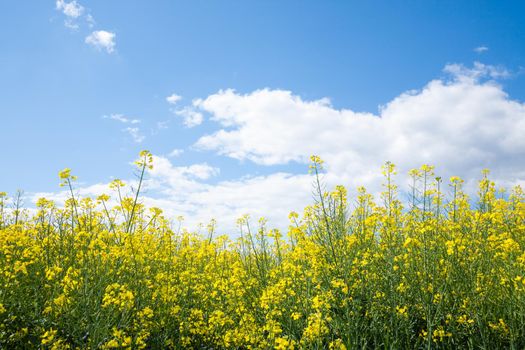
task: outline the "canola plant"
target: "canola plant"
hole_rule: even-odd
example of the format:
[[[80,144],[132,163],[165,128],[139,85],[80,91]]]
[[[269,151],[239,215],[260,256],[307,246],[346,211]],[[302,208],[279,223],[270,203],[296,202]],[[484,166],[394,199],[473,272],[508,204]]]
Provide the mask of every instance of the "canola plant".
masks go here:
[[[209,225],[207,234],[197,234],[174,228],[158,208],[146,208],[141,202],[139,192],[145,172],[152,166],[152,155],[144,150],[136,164],[141,175],[138,188],[128,194],[125,182],[114,180],[110,186],[117,204],[111,205],[110,195],[102,195],[95,199],[76,197],[73,186],[74,178],[68,168],[58,174],[71,196],[61,208],[51,201],[40,198],[35,213],[28,215],[18,208],[8,210],[6,193],[0,193],[0,349],[369,349],[458,349],[523,349],[525,345],[525,195],[519,186],[506,193],[498,191],[486,172],[481,178],[477,198],[470,198],[462,191],[462,180],[454,176],[447,185],[433,175],[433,167],[426,165],[410,172],[412,183],[410,201],[400,201],[394,181],[395,166],[388,162],[384,167],[384,190],[377,202],[361,187],[357,196],[349,202],[345,187],[338,186],[331,192],[324,191],[320,178],[322,159],[314,156],[310,167],[318,198],[301,214],[291,213],[288,233],[268,229],[264,218],[253,229],[249,217],[239,219],[240,239],[215,235],[213,222]]]

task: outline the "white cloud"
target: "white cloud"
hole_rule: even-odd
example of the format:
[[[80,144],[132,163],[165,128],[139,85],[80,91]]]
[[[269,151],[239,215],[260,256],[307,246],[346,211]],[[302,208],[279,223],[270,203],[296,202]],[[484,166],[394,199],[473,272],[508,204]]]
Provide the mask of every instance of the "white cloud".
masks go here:
[[[192,105],[183,107],[184,108],[176,109],[174,108],[170,109],[172,113],[183,118],[183,123],[186,127],[190,128],[199,125],[203,122],[204,117],[195,107],[199,100],[192,101]],[[171,106],[175,106],[182,98],[181,96],[174,93],[174,94],[166,97],[166,100]]]
[[[67,17],[64,21],[64,26],[72,30],[77,30],[81,27],[78,22],[85,12],[85,8],[76,1],[67,2],[64,0],[57,0],[55,3],[57,10],[63,13]],[[85,16],[89,24],[89,19],[92,19],[91,15],[89,14]]]
[[[105,115],[101,118],[117,121],[123,124],[127,124],[134,125],[142,123],[140,119],[131,118],[126,116],[122,114],[111,114],[109,115]],[[136,127],[127,127],[121,130],[131,136],[134,142],[140,143],[146,138],[141,132],[140,128]]]
[[[158,121],[156,124],[156,129],[151,133],[155,134],[159,132],[158,131],[162,130],[167,129],[169,124],[169,120],[165,120],[167,121]]]
[[[179,177],[184,179],[193,178],[204,180],[219,174],[219,169],[211,166],[206,163],[194,164],[190,166],[174,167],[168,159],[160,156],[154,156],[154,168],[150,172],[153,176],[162,177],[168,182],[177,183]]]
[[[434,164],[441,175],[456,174],[471,178],[477,177],[481,168],[490,167],[499,178],[519,179],[525,176],[521,165],[525,158],[525,104],[510,100],[500,86],[493,81],[480,82],[482,78],[506,77],[507,70],[476,63],[472,69],[459,65],[449,65],[444,69],[453,75],[452,80],[433,80],[421,90],[402,94],[382,107],[378,115],[333,108],[327,99],[306,101],[289,91],[265,89],[242,95],[232,90],[221,91],[198,102],[197,106],[211,115],[224,128],[200,138],[195,146],[203,150],[209,150],[240,160],[249,160],[262,165],[285,164],[292,161],[305,162],[310,154],[318,154],[327,161],[328,177],[353,185],[374,183],[381,164],[388,160],[397,164],[402,172],[425,163]]]
[[[312,178],[305,174],[297,175],[282,173],[254,177],[248,176],[228,181],[221,181],[215,184],[208,184],[207,180],[219,174],[219,169],[205,163],[186,166],[174,166],[168,159],[158,156],[154,156],[154,168],[149,173],[150,177],[147,182],[147,197],[144,201],[148,204],[162,207],[172,219],[182,214],[186,219],[186,225],[191,228],[196,228],[199,223],[207,223],[214,217],[218,222],[220,233],[228,233],[234,236],[238,233],[235,224],[237,219],[245,214],[249,214],[256,220],[263,216],[269,219],[271,223],[286,228],[288,215],[291,210],[301,210],[311,199],[311,188]],[[152,193],[157,193],[153,198]]]
[[[183,98],[181,96],[176,94],[172,94],[172,95],[166,97],[166,100],[169,104],[174,105]]]
[[[92,185],[75,187],[75,196],[88,197],[94,198],[101,194],[105,193],[109,193],[109,184],[99,183]],[[30,197],[31,202],[35,203],[40,198],[44,198],[55,201],[58,205],[62,205],[67,199],[71,197],[69,190],[64,190],[57,192],[41,192],[33,193]]]
[[[172,158],[177,157],[184,153],[184,150],[182,149],[173,149],[168,155],[168,157]]]
[[[266,176],[248,177],[230,181],[222,181],[213,185],[206,183],[207,179],[218,175],[219,169],[204,163],[178,167],[173,165],[168,159],[158,156],[154,156],[154,168],[148,172],[148,176],[144,184],[144,191],[141,200],[148,206],[156,206],[162,208],[168,217],[173,219],[180,215],[185,217],[185,226],[193,230],[197,229],[199,224],[206,224],[213,218],[217,219],[219,232],[237,236],[236,220],[244,214],[250,214],[255,222],[260,217],[267,217],[270,223],[284,228],[287,224],[287,216],[291,210],[300,211],[305,203],[309,203],[311,199],[311,177],[305,174],[297,175],[277,173]],[[88,196],[95,197],[103,193],[114,195],[107,184],[98,184],[79,188],[74,192],[83,197]],[[55,193],[38,193],[31,196],[33,203],[42,196],[55,201],[61,205],[69,196],[69,191],[63,190]],[[136,180],[126,182],[131,186],[136,187]]]
[[[141,143],[145,138],[145,136],[141,133],[139,128],[137,127],[128,127],[122,130],[126,132],[132,137],[132,138],[134,142],[139,143]]]
[[[66,27],[73,30],[77,30],[79,29],[79,25],[75,21],[68,18],[64,22],[65,27]]]
[[[127,124],[127,123],[132,124],[137,124],[141,122],[139,119],[132,119],[127,117],[122,114],[109,114],[111,115],[106,115],[102,117],[105,119],[109,119],[119,121],[119,122]]]
[[[90,35],[86,37],[85,42],[99,50],[106,50],[106,52],[110,53],[114,52],[115,46],[116,46],[115,41],[116,34],[114,33],[102,30],[97,31],[93,31]]]
[[[477,53],[482,53],[487,51],[490,49],[486,46],[481,46],[474,48],[474,51]]]
[[[89,27],[92,28],[95,26],[96,22],[92,15],[91,14],[87,14],[86,17],[86,21]]]
[[[473,68],[469,68],[461,64],[450,64],[445,66],[444,71],[450,74],[458,80],[468,80],[474,83],[478,81],[483,78],[499,79],[506,78],[510,77],[510,73],[506,68],[489,65],[486,65],[478,62],[474,62]]]
[[[79,17],[83,14],[85,8],[76,1],[67,2],[63,0],[57,0],[56,3],[56,9],[63,12],[63,14],[67,16],[68,17],[75,19]]]
[[[175,114],[182,117],[184,125],[189,128],[194,127],[200,125],[203,121],[204,118],[202,114],[195,109],[196,108],[189,106],[184,107],[184,108],[174,111]]]
[[[82,24],[87,24],[88,28],[93,28],[96,23],[94,17],[89,13],[89,9],[84,8],[82,5],[75,0],[68,2],[64,0],[56,0],[55,4],[58,11],[62,12],[65,16],[64,25],[68,28],[75,31],[79,29]]]
[[[194,228],[200,223],[208,223],[213,217],[217,220],[220,233],[227,233],[234,236],[238,233],[235,224],[237,219],[245,214],[250,214],[254,221],[261,217],[266,217],[272,225],[285,228],[288,221],[287,216],[291,210],[301,211],[304,205],[311,202],[311,177],[307,175],[295,175],[283,173],[277,173],[265,176],[247,177],[230,181],[222,181],[214,185],[206,184],[202,182],[189,181],[174,173],[173,176],[153,176],[153,180],[159,181],[159,186],[164,190],[161,197],[149,202],[164,208],[171,218],[182,214],[187,220],[187,225]]]
[[[217,152],[236,159],[252,161],[262,165],[275,165],[293,162],[306,163],[309,155],[318,154],[326,160],[325,182],[330,187],[336,184],[346,185],[352,193],[358,185],[365,185],[373,194],[381,190],[380,166],[389,159],[399,166],[398,183],[402,191],[407,190],[405,174],[409,169],[428,163],[436,165],[436,172],[445,179],[452,175],[458,175],[468,179],[477,179],[482,168],[490,168],[498,185],[525,184],[525,171],[522,166],[525,160],[525,103],[511,100],[500,85],[487,79],[504,76],[498,68],[476,64],[471,69],[457,64],[447,66],[446,71],[452,75],[451,79],[433,80],[420,90],[403,93],[383,106],[377,114],[355,112],[349,109],[335,109],[327,99],[307,101],[288,91],[264,89],[242,95],[232,90],[221,91],[193,103],[193,108],[208,113],[222,127],[217,132],[201,137],[196,145],[202,149]],[[295,174],[278,172],[262,176],[244,176],[226,181],[215,181],[220,169],[206,163],[175,167],[166,157],[154,156],[154,170],[149,172],[144,201],[148,205],[160,206],[172,219],[181,214],[187,218],[186,225],[192,228],[213,218],[218,219],[220,232],[235,235],[235,219],[248,212],[255,219],[262,215],[268,217],[270,225],[285,228],[289,210],[300,210],[312,201],[312,177],[305,173]]]

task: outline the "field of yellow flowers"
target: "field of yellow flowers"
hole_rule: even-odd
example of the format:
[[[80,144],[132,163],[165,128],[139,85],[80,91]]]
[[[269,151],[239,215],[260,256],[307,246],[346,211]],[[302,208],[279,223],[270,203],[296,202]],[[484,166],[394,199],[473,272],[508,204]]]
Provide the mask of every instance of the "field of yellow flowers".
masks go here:
[[[384,191],[376,201],[363,189],[359,189],[357,198],[348,201],[345,188],[337,186],[333,192],[325,192],[321,182],[322,160],[312,156],[311,172],[318,198],[299,215],[291,212],[288,234],[267,228],[263,219],[253,229],[248,217],[239,219],[241,237],[235,240],[215,235],[213,221],[208,228],[208,233],[199,235],[174,228],[158,208],[145,208],[138,194],[147,168],[152,166],[152,155],[144,150],[136,163],[141,174],[138,188],[131,192],[122,181],[114,180],[110,186],[119,205],[110,205],[110,196],[102,195],[95,199],[76,197],[69,168],[60,173],[61,181],[71,193],[71,198],[60,208],[46,198],[38,200],[38,212],[30,217],[19,210],[8,210],[6,193],[0,193],[0,349],[179,349],[313,349],[414,348],[523,349],[525,344],[525,195],[518,186],[507,193],[497,191],[485,172],[479,183],[478,198],[468,198],[462,189],[462,180],[455,177],[445,184],[433,175],[433,168],[426,165],[410,172],[412,183],[410,200],[401,202],[394,180],[395,168],[388,162],[384,167]]]

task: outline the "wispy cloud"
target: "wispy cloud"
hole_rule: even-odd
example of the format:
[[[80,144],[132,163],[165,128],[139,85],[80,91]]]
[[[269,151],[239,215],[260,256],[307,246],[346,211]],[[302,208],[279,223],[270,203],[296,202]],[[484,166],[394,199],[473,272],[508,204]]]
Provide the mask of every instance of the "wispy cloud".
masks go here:
[[[92,15],[91,14],[87,14],[86,17],[86,22],[87,22],[89,27],[92,28],[95,26],[96,22]]]
[[[173,149],[168,155],[168,157],[172,158],[177,157],[184,153],[184,150],[182,149]]]
[[[141,123],[141,119],[131,118],[126,116],[122,114],[112,114],[108,115],[105,115],[101,118],[116,121],[123,124],[132,125],[136,125]],[[145,137],[138,126],[132,126],[134,127],[129,126],[121,130],[130,135],[134,142],[141,143],[145,138]]]
[[[141,120],[137,119],[132,119],[127,117],[122,114],[111,114],[109,115],[104,115],[103,118],[105,119],[109,119],[121,122],[121,123],[130,124],[136,124],[141,123]]]
[[[135,143],[141,143],[145,138],[145,136],[143,135],[138,127],[128,127],[122,130],[126,132],[127,132],[132,138]]]
[[[204,118],[203,114],[197,109],[199,101],[198,99],[192,101],[191,105],[188,105],[181,108],[171,107],[170,111],[177,116],[182,117],[183,123],[186,127],[190,128],[199,125],[203,122]],[[166,101],[172,106],[177,105],[182,98],[181,96],[174,93],[166,97]]]
[[[115,33],[103,30],[94,31],[89,35],[85,38],[85,42],[90,45],[99,50],[104,50],[108,53],[113,53],[116,45],[115,41],[116,35]]]
[[[168,129],[169,121],[170,120],[167,120],[163,121],[158,121],[156,124],[156,128],[154,132],[159,132],[157,131]]]
[[[487,51],[490,49],[486,46],[480,46],[473,49],[473,50],[478,53],[482,53]]]
[[[203,122],[204,118],[202,114],[193,107],[189,106],[184,107],[184,108],[174,111],[174,114],[183,118],[183,123],[186,127],[191,128],[199,125]]]
[[[67,18],[64,22],[64,25],[68,28],[74,30],[78,30],[79,28],[79,27],[78,23],[72,20],[68,19]]]
[[[476,82],[483,78],[496,79],[508,78],[511,74],[506,68],[498,66],[488,65],[478,62],[474,62],[473,67],[467,67],[462,64],[449,64],[444,67],[444,72],[448,73],[452,75],[454,79],[459,80],[469,80],[473,82]]]

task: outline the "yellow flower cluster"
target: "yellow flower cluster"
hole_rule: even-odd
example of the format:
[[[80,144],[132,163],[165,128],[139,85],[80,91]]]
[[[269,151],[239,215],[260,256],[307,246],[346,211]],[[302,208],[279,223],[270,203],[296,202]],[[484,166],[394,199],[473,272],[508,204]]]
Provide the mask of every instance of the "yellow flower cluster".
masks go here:
[[[116,306],[118,310],[130,309],[134,306],[134,302],[135,298],[133,292],[127,289],[126,285],[119,285],[118,283],[114,283],[106,287],[105,293],[102,300],[102,307],[104,308],[112,306]]]
[[[85,349],[169,349],[192,348],[225,349],[351,349],[374,348],[525,348],[523,317],[525,310],[525,195],[519,186],[502,196],[484,172],[476,199],[471,199],[462,191],[462,179],[453,177],[445,194],[440,178],[434,178],[433,167],[426,165],[410,172],[412,193],[407,200],[399,200],[394,178],[396,171],[392,162],[383,167],[385,182],[379,205],[362,187],[351,200],[351,192],[340,185],[330,192],[321,191],[319,176],[323,163],[319,157],[312,157],[312,170],[319,197],[300,214],[291,212],[288,235],[269,229],[264,218],[254,230],[247,215],[239,220],[240,237],[236,239],[214,235],[215,222],[207,226],[208,232],[199,235],[172,225],[158,208],[145,208],[137,192],[126,193],[128,187],[119,179],[110,185],[118,204],[111,206],[110,195],[100,195],[97,200],[73,198],[63,208],[46,199],[39,200],[33,218],[6,211],[7,195],[0,192],[0,348]],[[153,158],[149,152],[142,152],[136,164],[143,170],[152,166]],[[73,177],[66,168],[59,177],[71,190]]]

